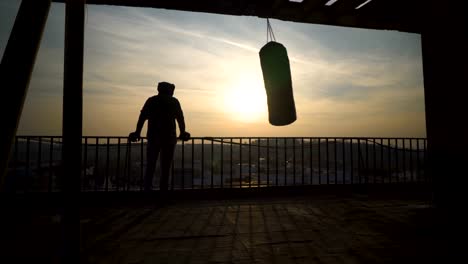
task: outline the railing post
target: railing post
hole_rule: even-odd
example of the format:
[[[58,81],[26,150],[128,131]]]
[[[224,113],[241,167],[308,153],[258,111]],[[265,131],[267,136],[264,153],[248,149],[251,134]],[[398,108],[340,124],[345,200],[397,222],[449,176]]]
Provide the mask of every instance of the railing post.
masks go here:
[[[15,137],[31,76],[49,11],[51,4],[51,0],[23,0],[21,4],[0,65],[0,78],[3,84],[2,94],[0,104],[2,107],[2,127],[0,137],[0,190],[3,190],[4,180],[8,166],[9,158],[11,150]]]

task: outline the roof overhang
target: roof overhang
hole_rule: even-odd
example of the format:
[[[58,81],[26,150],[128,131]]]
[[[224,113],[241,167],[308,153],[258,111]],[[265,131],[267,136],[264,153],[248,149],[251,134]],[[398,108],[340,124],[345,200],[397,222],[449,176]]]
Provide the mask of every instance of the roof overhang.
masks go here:
[[[176,10],[242,16],[256,16],[262,18],[270,18],[296,22],[371,29],[394,30],[415,33],[420,33],[422,25],[421,12],[424,0],[338,0],[330,5],[326,5],[329,0],[305,0],[299,2],[288,0],[86,0],[86,4],[126,6],[169,9]],[[66,0],[52,0],[56,2],[66,2]],[[367,1],[367,3],[358,9],[358,7]]]

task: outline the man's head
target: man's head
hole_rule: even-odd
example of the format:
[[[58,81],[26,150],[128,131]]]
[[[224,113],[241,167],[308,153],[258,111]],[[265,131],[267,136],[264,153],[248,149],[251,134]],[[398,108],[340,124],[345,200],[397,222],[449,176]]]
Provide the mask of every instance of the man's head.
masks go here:
[[[159,82],[157,87],[159,94],[167,95],[172,96],[174,93],[175,85],[171,83],[165,82]]]

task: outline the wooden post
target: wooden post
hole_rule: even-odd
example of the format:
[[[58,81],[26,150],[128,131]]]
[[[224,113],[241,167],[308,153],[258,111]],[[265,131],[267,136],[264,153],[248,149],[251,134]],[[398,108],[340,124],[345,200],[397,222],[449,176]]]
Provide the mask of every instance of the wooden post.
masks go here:
[[[467,123],[468,77],[468,28],[466,16],[467,8],[465,1],[455,2],[437,1],[431,0],[424,3],[425,7],[424,28],[421,36],[422,40],[423,63],[428,149],[428,162],[427,166],[433,180],[434,192],[434,202],[437,208],[440,231],[447,239],[449,255],[454,257],[463,255],[465,250],[460,241],[464,236],[462,230],[466,230],[465,215],[466,178],[468,174],[468,127]]]
[[[435,182],[435,201],[439,206],[453,205],[457,202],[461,202],[460,198],[464,195],[464,191],[460,192],[465,186],[459,182],[467,175],[468,151],[467,101],[468,97],[468,69],[467,65],[468,55],[468,30],[463,9],[455,3],[439,1],[428,1],[424,30],[422,36],[423,65],[425,94],[426,118],[430,170]]]
[[[17,130],[29,84],[39,47],[51,4],[51,0],[23,0],[21,4],[9,39],[4,53],[0,68],[0,79],[2,83],[2,96],[0,96],[1,113],[0,146],[0,190],[4,190],[4,182],[11,150]]]
[[[66,3],[65,26],[64,81],[63,106],[63,172],[61,176],[62,188],[64,195],[63,219],[64,235],[64,263],[79,263],[80,239],[80,223],[79,200],[80,186],[81,164],[82,119],[83,107],[83,69],[84,35],[85,0],[68,0]]]

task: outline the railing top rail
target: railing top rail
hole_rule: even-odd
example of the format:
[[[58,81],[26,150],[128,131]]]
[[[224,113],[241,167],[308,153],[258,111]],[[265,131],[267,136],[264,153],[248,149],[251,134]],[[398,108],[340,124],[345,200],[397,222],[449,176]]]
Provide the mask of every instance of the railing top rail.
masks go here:
[[[324,138],[327,143],[332,143],[334,141],[341,140],[344,144],[348,139],[347,143],[358,144],[367,144],[369,143],[378,145],[384,148],[399,150],[408,150],[408,148],[403,148],[398,146],[398,140],[402,141],[409,140],[410,144],[414,139],[418,142],[422,140],[426,143],[427,138],[384,138],[380,137],[376,138],[364,137],[192,137],[192,142],[203,140],[218,144],[247,145],[262,148],[275,148],[271,146],[262,146],[262,141],[260,144],[254,143],[252,144],[251,139],[262,140],[285,140],[289,139],[302,140],[307,139],[311,141],[315,140],[320,142],[321,145]],[[133,144],[128,139],[128,137],[118,136],[83,136],[82,139],[84,139],[86,144],[90,146],[96,145],[92,141],[98,142],[99,139],[106,139],[109,146],[117,146],[121,144]],[[58,139],[62,136],[17,136],[16,138],[20,140],[35,141],[36,139],[39,141],[46,142],[52,139]],[[286,149],[294,148],[294,146],[280,146],[281,149],[285,148]],[[417,152],[424,152],[424,149],[418,149]],[[111,140],[118,140],[119,143],[111,142]],[[55,144],[61,144],[61,141],[55,141]],[[147,140],[146,136],[141,139]],[[232,141],[232,139],[238,140],[240,141]],[[330,138],[333,141],[329,142]],[[307,149],[310,146],[306,146]],[[248,140],[250,141],[243,141]]]
[[[322,136],[273,136],[269,137],[263,136],[253,136],[251,137],[239,136],[191,136],[192,139],[200,140],[202,139],[206,140],[217,139],[277,139],[275,138],[282,139],[335,139],[339,140],[362,139],[364,140],[369,139],[377,139],[406,140],[425,140],[428,138],[422,137],[366,137],[332,136],[328,137]],[[16,138],[62,138],[62,136],[58,135],[17,135]],[[129,137],[125,136],[82,136],[82,138],[101,139],[125,139]],[[147,137],[140,137],[143,139],[147,139]]]

